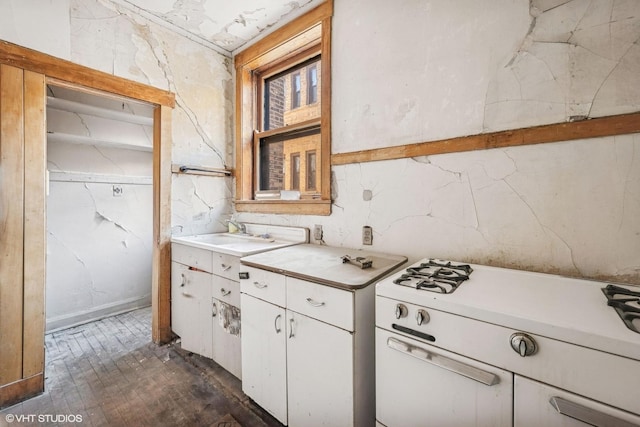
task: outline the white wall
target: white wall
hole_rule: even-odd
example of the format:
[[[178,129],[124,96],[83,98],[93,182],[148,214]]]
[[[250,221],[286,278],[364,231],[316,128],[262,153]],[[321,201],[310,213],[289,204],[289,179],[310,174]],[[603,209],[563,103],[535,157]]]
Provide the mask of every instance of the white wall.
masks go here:
[[[75,136],[91,137],[97,140],[131,144],[134,148],[152,145],[152,126],[134,124],[83,113],[58,110],[49,105],[47,109],[47,167],[50,173],[49,194],[46,205],[47,213],[46,320],[48,330],[64,328],[128,310],[151,305],[152,241],[152,152],[97,145],[79,145],[67,142]],[[56,87],[49,87],[49,94],[59,99],[75,99],[85,105],[110,104],[120,112],[120,102],[105,98],[101,99],[67,91]],[[146,116],[151,117],[152,108],[146,107]],[[114,186],[118,186],[123,192],[114,192]]]
[[[436,1],[334,0],[332,68],[332,152],[337,153],[384,147],[565,121],[576,115],[594,117],[640,111],[640,47],[635,43],[640,36],[640,2],[539,0],[502,0],[479,2],[474,0]],[[407,255],[412,260],[435,257],[634,283],[640,283],[640,134],[340,166],[332,167],[334,201],[331,217],[315,217],[242,214],[240,220],[307,226],[323,224],[325,241],[330,245],[361,247],[361,226],[372,225],[374,236],[373,250]],[[371,200],[364,196],[365,189],[372,192]]]
[[[638,49],[640,5],[637,1],[531,0],[500,0],[490,2],[417,0],[335,0],[333,24],[333,152],[346,152],[563,121],[572,116],[587,115],[592,117],[638,111],[640,99],[640,62]],[[640,282],[640,136],[624,136],[332,167],[334,200],[331,217],[241,214],[240,220],[303,226],[323,225],[326,243],[360,248],[362,225],[373,226],[373,250],[404,254],[413,259],[437,257],[632,282]],[[173,162],[214,166],[233,165],[233,89],[230,59],[103,0],[50,2],[13,0],[0,4],[0,38],[57,55],[87,66],[176,92],[177,105],[173,121]],[[232,210],[233,182],[229,179],[173,176],[173,232],[180,234],[220,231]],[[45,34],[22,13],[44,3],[61,22]],[[372,191],[372,200],[365,200],[364,189]]]

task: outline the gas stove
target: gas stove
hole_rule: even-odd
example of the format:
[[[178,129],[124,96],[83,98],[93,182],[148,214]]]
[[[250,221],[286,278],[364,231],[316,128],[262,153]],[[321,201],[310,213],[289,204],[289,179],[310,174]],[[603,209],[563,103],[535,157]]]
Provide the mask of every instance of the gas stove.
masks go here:
[[[426,258],[376,284],[376,414],[379,425],[394,427],[421,425],[445,425],[455,419],[457,425],[525,426],[564,425],[566,417],[578,419],[589,425],[640,426],[640,405],[635,388],[640,378],[640,286],[618,285],[548,274]],[[594,422],[595,417],[606,423]]]
[[[449,261],[433,259],[429,259],[418,264],[406,269],[404,273],[393,281],[396,284],[422,290],[444,294],[448,294],[454,292],[462,282],[468,280],[473,270],[469,264],[455,264]]]
[[[640,333],[640,291],[633,291],[633,290],[609,284],[604,288],[601,289],[607,298],[607,304],[614,308],[626,326],[631,330],[637,333]]]

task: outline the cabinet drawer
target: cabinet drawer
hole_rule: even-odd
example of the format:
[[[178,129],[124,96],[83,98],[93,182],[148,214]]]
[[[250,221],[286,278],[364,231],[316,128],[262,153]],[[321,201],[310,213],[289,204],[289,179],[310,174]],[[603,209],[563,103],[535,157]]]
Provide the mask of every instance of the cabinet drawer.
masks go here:
[[[353,294],[352,292],[310,282],[294,278],[286,277],[286,294],[287,308],[294,311],[336,326],[349,331],[354,331],[354,313]]]
[[[239,280],[238,271],[239,273],[239,257],[234,256],[217,252],[213,252],[213,273],[222,277],[237,281]]]
[[[240,283],[236,281],[229,279],[217,276],[213,276],[213,297],[227,303],[240,308]]]
[[[172,243],[171,250],[172,251],[171,256],[172,261],[178,262],[188,266],[194,267],[212,274],[213,271],[212,264],[212,252],[207,250],[174,243]]]
[[[241,270],[248,273],[248,279],[240,279],[242,292],[272,303],[285,308],[286,297],[285,286],[285,276],[275,273],[246,266],[242,266]]]

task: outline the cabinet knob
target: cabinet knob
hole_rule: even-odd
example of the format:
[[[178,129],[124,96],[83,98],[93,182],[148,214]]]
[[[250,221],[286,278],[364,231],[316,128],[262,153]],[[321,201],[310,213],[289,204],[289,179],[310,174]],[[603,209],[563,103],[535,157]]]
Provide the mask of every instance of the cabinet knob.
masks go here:
[[[406,306],[402,304],[397,304],[395,310],[395,315],[396,319],[399,319],[403,317],[406,317],[408,313],[408,310]]]
[[[427,311],[422,309],[419,309],[416,315],[416,320],[418,325],[426,324],[430,321],[430,317]]]
[[[523,333],[519,332],[511,335],[510,340],[511,347],[522,357],[530,356],[536,353],[537,349],[537,345],[534,339],[530,335]]]

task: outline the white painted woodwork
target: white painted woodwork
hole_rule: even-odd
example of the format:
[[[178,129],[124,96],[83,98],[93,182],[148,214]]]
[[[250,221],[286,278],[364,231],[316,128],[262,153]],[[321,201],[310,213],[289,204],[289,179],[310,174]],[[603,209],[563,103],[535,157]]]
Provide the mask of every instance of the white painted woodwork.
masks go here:
[[[240,308],[240,284],[237,279],[237,272],[239,268],[239,258],[232,256],[177,243],[172,243],[172,278],[171,283],[172,293],[171,307],[172,315],[171,326],[173,331],[181,337],[182,348],[212,359],[236,377],[242,379],[241,360],[241,336],[230,334],[220,323],[221,302]],[[235,280],[231,280],[229,271],[235,271]],[[212,272],[226,275],[211,274]]]
[[[203,271],[190,270],[187,266],[181,265],[176,262],[172,262],[172,313],[176,313],[176,319],[172,319],[172,325],[178,322],[177,326],[173,326],[175,331],[181,331],[181,344],[183,349],[211,358],[212,354],[212,309],[211,305],[212,295],[212,275]]]
[[[348,331],[353,331],[354,327],[354,296],[353,292],[325,286],[320,286],[314,283],[290,277],[287,277],[286,284],[287,308],[297,312],[331,324]]]
[[[213,273],[213,265],[211,251],[203,249],[194,248],[184,245],[172,243],[172,249],[171,256],[174,261],[179,262],[185,265],[191,266],[210,273]]]
[[[286,314],[283,308],[243,293],[241,297],[242,317],[242,388],[245,393],[282,423],[287,425],[287,381]]]
[[[352,333],[306,316],[287,310],[287,372],[288,414],[289,426],[355,426],[354,401],[354,385],[355,371],[358,362],[353,359],[354,346]]]
[[[374,420],[374,336],[369,331],[373,324],[373,286],[351,291],[343,290],[245,266],[241,270],[249,272],[249,279],[241,279],[241,301],[243,330],[242,339],[243,391],[282,422],[292,426],[336,425],[345,426],[371,425]],[[306,300],[309,296],[326,305],[313,308]],[[275,300],[282,301],[285,292],[287,305],[275,305],[266,301]],[[317,318],[298,313],[293,306]],[[282,342],[283,331],[286,331],[286,342]],[[284,404],[282,396],[283,392],[287,393]],[[336,321],[329,315],[335,315]],[[286,367],[280,366],[285,361]]]
[[[212,352],[210,357],[225,369],[238,378],[242,380],[241,353],[241,336],[228,333],[220,323],[219,319],[220,313],[220,300],[214,297],[211,304],[215,305],[211,317],[212,328],[211,343]],[[240,304],[239,284],[234,282],[239,290],[236,292],[237,298],[237,304],[232,304],[238,308]]]
[[[241,270],[248,273],[249,278],[245,280],[241,280],[241,292],[261,299],[272,303],[282,307],[286,307],[286,297],[285,276],[283,275],[243,265]]]

